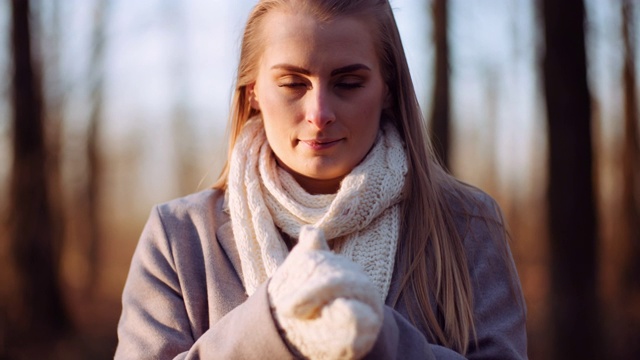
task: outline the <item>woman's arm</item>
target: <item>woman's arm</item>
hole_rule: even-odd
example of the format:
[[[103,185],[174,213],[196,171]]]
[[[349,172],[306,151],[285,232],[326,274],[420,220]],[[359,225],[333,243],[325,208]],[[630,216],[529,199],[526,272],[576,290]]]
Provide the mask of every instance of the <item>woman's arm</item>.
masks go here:
[[[276,328],[270,313],[265,283],[259,287],[253,295],[248,298],[246,302],[238,306],[222,318],[191,346],[188,352],[182,353],[175,358],[178,359],[294,359],[282,340]]]
[[[280,337],[271,317],[265,285],[207,329],[209,318],[208,290],[202,272],[194,271],[195,266],[184,272],[176,262],[176,246],[171,244],[167,237],[158,208],[155,208],[147,224],[135,252],[123,294],[123,311],[118,327],[119,344],[115,355],[116,359],[236,359],[284,359],[292,358]],[[189,259],[180,259],[180,262],[203,260],[195,258]],[[172,239],[176,242],[187,239]]]
[[[364,359],[368,360],[399,359],[448,360],[464,360],[464,357],[450,349],[438,345],[430,344],[420,331],[411,324],[405,317],[389,306],[385,306],[384,321],[382,329],[372,350]]]
[[[461,221],[460,231],[464,235],[464,241],[474,299],[473,309],[477,339],[477,345],[472,337],[467,353],[463,356],[445,347],[429,343],[422,333],[408,321],[404,315],[389,306],[385,306],[384,321],[382,329],[374,347],[366,359],[527,359],[526,348],[526,311],[520,283],[508,244],[504,236],[500,211],[494,200],[484,193],[476,194],[482,209],[476,208],[469,221]]]

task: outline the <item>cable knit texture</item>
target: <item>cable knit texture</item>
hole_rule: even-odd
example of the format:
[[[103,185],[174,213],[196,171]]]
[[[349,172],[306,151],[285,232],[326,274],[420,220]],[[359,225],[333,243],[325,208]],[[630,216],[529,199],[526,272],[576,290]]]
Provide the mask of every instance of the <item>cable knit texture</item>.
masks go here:
[[[284,331],[290,344],[308,359],[360,359],[370,351],[376,340],[384,318],[382,301],[375,286],[363,271],[360,266],[342,256],[331,253],[321,230],[307,225],[302,228],[298,244],[291,252],[283,264],[276,272],[269,283],[268,292],[277,322]]]
[[[299,238],[302,225],[311,225],[323,231],[328,242],[333,242],[333,250],[360,265],[376,286],[378,295],[383,302],[386,297],[392,276],[399,229],[399,204],[407,168],[407,163],[402,141],[396,129],[390,124],[385,124],[379,133],[374,146],[364,160],[343,179],[337,194],[313,195],[308,193],[284,170],[277,165],[275,157],[267,141],[261,118],[254,118],[249,120],[240,133],[231,156],[227,195],[234,235],[241,261],[243,282],[248,295],[253,294],[258,286],[271,277],[287,256],[288,250],[277,228],[295,239]]]

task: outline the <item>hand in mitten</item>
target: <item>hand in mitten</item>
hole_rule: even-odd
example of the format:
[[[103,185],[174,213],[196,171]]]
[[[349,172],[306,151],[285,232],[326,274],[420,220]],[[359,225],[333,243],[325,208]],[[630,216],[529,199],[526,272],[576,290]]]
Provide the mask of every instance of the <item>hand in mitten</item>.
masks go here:
[[[376,287],[359,266],[345,257],[332,253],[328,247],[322,231],[310,226],[306,226],[301,229],[299,242],[273,276],[267,288],[276,320],[285,333],[288,341],[301,353],[310,359],[355,359],[363,357],[374,345],[383,321],[383,303]]]

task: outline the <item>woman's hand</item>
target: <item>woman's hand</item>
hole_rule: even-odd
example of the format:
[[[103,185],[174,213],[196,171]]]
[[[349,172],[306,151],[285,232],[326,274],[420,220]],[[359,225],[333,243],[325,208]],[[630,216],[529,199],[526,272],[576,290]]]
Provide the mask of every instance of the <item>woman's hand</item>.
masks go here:
[[[302,354],[310,359],[357,359],[367,354],[376,341],[383,319],[383,303],[375,286],[359,266],[346,258],[333,253],[329,250],[322,230],[306,225],[301,230],[299,242],[273,276],[269,284],[268,289],[271,305],[274,309],[275,318],[281,328],[285,331],[287,340]]]

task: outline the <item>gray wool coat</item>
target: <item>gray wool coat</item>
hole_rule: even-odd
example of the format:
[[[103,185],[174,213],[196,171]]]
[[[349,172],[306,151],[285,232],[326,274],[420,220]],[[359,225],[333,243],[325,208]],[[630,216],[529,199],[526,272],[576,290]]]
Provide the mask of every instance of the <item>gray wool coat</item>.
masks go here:
[[[221,191],[207,190],[154,207],[144,229],[133,257],[122,299],[123,308],[118,327],[118,342],[115,359],[293,359],[278,331],[271,315],[265,283],[249,298],[245,293],[241,280],[241,268],[228,214],[224,210],[224,195]],[[455,219],[464,233],[464,242],[474,295],[474,312],[478,344],[472,341],[466,357],[470,359],[526,359],[525,308],[520,285],[507,243],[502,239],[490,239],[485,222],[475,217],[464,219]],[[398,282],[402,277],[396,269],[384,312],[383,326],[374,347],[366,359],[465,359],[462,355],[437,344],[424,328],[417,328],[408,321],[407,302],[402,300],[390,307],[391,301],[398,293]],[[493,199],[479,191],[473,190],[476,199],[491,207],[495,206]]]

